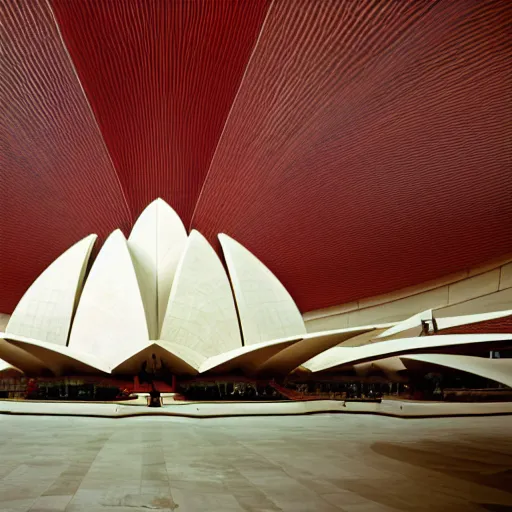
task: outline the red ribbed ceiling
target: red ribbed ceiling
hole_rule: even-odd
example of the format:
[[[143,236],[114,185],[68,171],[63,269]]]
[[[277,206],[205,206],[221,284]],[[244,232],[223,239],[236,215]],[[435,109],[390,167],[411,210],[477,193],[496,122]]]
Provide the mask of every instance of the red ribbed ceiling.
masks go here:
[[[57,30],[50,10],[45,2],[12,0],[1,2],[0,102],[0,312],[11,312],[24,292],[41,272],[66,249],[88,233],[97,233],[103,237],[117,227],[129,230],[132,220],[120,184],[97,125]]]
[[[172,1],[166,0],[51,0],[62,35],[95,114],[134,215],[138,215],[156,196],[165,199],[188,225],[205,176],[267,11],[268,0],[235,1],[231,0]]]
[[[261,1],[69,0],[50,0],[54,17],[43,0],[3,1],[6,57],[0,80],[3,108],[0,139],[2,180],[0,310],[8,313],[37,274],[71,243],[91,232],[105,233],[119,225],[127,234],[134,217],[155,197],[164,197],[190,225],[204,233],[214,244],[216,232],[225,232],[242,242],[276,273],[304,311],[338,304],[427,281],[512,251],[511,58],[512,3],[507,1],[391,2],[372,0],[320,2],[315,0]]]
[[[511,50],[512,2],[385,2],[379,1],[329,2],[300,1],[274,3],[221,139],[193,219],[193,226],[212,239],[217,231],[226,231],[264,261],[282,280],[303,311],[343,303],[426,281],[473,265],[512,250],[511,73]]]

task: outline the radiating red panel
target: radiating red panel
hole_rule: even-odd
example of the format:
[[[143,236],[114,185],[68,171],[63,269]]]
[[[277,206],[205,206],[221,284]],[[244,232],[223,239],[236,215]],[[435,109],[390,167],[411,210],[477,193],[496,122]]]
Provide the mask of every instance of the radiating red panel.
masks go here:
[[[50,0],[64,39],[97,118],[134,215],[138,215],[147,204],[159,196],[168,201],[188,225],[198,195],[247,63],[263,23],[268,6],[268,0],[171,1],[167,0]]]
[[[0,312],[10,312],[36,276],[63,251],[83,237],[93,232],[103,237],[117,227],[129,229],[131,220],[124,196],[95,121],[60,38],[52,15],[45,1],[27,0],[4,0],[0,7],[2,37],[0,87]]]
[[[274,271],[296,299],[302,312],[379,294],[440,277],[511,251],[512,247],[511,76],[512,45],[510,37],[512,3],[507,1],[407,2],[384,2],[377,0],[326,2],[299,0],[273,4],[219,144],[191,225],[213,240],[220,230],[240,241]]]

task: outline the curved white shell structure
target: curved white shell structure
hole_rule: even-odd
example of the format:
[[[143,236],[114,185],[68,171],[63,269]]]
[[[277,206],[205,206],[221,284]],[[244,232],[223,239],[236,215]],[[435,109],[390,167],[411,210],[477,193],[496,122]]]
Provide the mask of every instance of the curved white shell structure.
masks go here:
[[[229,281],[221,262],[213,249],[205,238],[199,232],[192,230],[178,266],[163,323],[160,339],[180,344],[210,357],[242,346],[237,315]]]
[[[180,218],[172,208],[162,199],[157,199],[147,206],[136,222],[128,239],[128,245],[137,276],[146,314],[150,339],[158,339],[160,332],[172,285],[178,264],[187,242],[187,233]]]
[[[239,243],[225,234],[218,235],[222,247],[235,295],[242,328],[244,343],[246,345],[268,341],[275,339],[307,334],[302,316],[291,296],[277,278],[266,266],[244,247]]]
[[[135,272],[124,235],[117,229],[106,240],[93,265],[83,290],[72,327],[69,346],[81,352],[94,354],[105,362],[107,366],[114,366],[124,359],[124,354],[145,345],[149,339],[144,308]]]
[[[87,265],[92,248],[96,239],[96,235],[90,235],[74,245],[60,256],[37,278],[24,295],[11,316],[6,328],[6,333],[38,339],[42,341],[65,346],[67,342],[72,318],[81,289]]]
[[[4,333],[0,333],[0,372],[12,366],[30,375],[114,374],[124,376],[137,375],[148,362],[158,360],[172,374],[211,379],[223,374],[244,375],[260,379],[283,378],[297,369],[303,375],[309,372],[334,372],[349,369],[362,378],[377,370],[393,379],[400,379],[410,365],[433,364],[469,372],[512,386],[509,362],[455,354],[471,347],[482,352],[512,345],[512,334],[502,333],[512,310],[437,319],[429,309],[401,322],[307,333],[301,314],[287,290],[267,267],[238,242],[223,233],[219,237],[229,275],[212,246],[199,232],[193,230],[189,236],[177,214],[162,199],[157,199],[144,210],[134,226],[128,241],[118,229],[109,236],[98,254],[82,289],[88,261],[96,235],[91,235],[76,243],[49,266],[26,292],[12,315]],[[478,323],[475,334],[443,334],[443,330]],[[484,334],[486,324],[501,318],[498,332]]]

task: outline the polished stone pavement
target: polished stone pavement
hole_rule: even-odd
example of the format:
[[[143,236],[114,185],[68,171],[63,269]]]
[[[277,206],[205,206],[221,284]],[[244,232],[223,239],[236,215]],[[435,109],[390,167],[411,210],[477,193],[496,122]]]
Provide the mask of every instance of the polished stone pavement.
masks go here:
[[[5,512],[79,511],[128,512],[154,510],[184,512],[280,511],[301,512],[483,511],[500,512],[512,509],[512,416],[422,419],[403,419],[366,415],[326,415],[203,419],[153,417],[116,419],[64,417],[0,416],[0,511]]]

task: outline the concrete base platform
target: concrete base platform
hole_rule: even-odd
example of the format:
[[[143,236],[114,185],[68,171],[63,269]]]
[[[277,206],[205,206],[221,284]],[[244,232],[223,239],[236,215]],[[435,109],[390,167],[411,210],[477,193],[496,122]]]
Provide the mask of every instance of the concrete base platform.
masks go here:
[[[112,420],[103,418],[0,415],[0,511],[5,512],[240,512],[506,512],[512,509],[510,470],[512,466],[512,416],[413,419],[408,421],[375,415],[319,414],[304,416],[218,418],[206,421],[190,418],[146,417]]]
[[[202,402],[174,403],[158,408],[149,408],[141,403],[124,404],[116,403],[43,402],[19,401],[6,401],[0,401],[0,414],[51,415],[119,418],[135,416],[171,416],[201,418],[247,416],[298,415],[325,413],[356,414],[374,414],[405,418],[494,415],[503,414],[512,414],[512,402],[459,403],[447,402],[428,402],[389,400],[384,400],[380,403],[374,402],[349,402],[330,400],[273,402]]]

